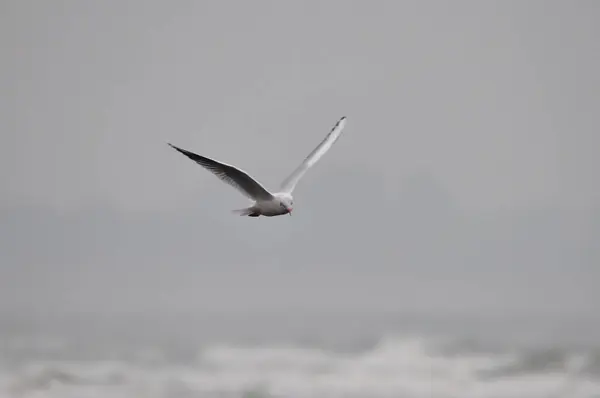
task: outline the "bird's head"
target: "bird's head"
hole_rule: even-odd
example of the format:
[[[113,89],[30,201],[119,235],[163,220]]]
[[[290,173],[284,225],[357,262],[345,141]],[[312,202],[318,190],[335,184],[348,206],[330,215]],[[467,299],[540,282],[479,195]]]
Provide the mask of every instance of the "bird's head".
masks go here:
[[[286,213],[291,214],[293,207],[293,200],[291,196],[284,196],[279,198],[280,206],[284,209]]]

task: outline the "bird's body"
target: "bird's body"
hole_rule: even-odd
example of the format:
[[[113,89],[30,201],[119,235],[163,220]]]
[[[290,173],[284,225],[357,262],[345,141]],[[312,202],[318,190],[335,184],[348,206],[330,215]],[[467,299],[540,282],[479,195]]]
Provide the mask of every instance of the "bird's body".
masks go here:
[[[194,161],[214,174],[223,181],[236,188],[254,202],[250,207],[234,211],[243,216],[255,217],[264,216],[270,217],[291,214],[293,206],[293,198],[292,193],[296,185],[306,171],[316,163],[329,149],[339,137],[346,123],[346,118],[342,117],[325,138],[284,181],[279,192],[271,193],[244,171],[231,165],[205,157],[169,144],[173,148]]]
[[[291,214],[292,209],[293,199],[291,195],[287,195],[280,193],[273,194],[273,199],[255,201],[253,205],[245,209],[235,210],[235,212],[241,215],[246,215],[252,217],[265,216],[270,217],[288,214]]]

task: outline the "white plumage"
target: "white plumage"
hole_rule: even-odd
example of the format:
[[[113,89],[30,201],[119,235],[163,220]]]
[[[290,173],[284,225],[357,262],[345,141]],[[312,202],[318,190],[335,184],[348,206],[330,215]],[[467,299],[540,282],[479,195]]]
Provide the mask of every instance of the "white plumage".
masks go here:
[[[325,138],[282,183],[279,192],[272,193],[266,189],[246,172],[234,166],[205,157],[177,147],[169,143],[171,147],[183,154],[211,172],[224,182],[234,187],[254,202],[251,207],[234,211],[239,214],[252,217],[265,216],[275,216],[287,214],[291,214],[293,203],[293,198],[292,194],[297,184],[309,168],[315,165],[322,156],[330,149],[334,142],[338,139],[346,124],[346,117],[342,117],[336,124]]]

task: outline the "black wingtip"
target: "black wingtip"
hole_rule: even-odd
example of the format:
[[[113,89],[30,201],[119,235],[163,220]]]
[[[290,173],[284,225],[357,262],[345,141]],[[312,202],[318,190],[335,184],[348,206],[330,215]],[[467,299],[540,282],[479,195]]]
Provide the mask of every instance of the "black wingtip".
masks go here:
[[[346,117],[347,116],[344,116],[340,118],[336,123],[334,127],[334,129],[338,127],[341,123],[345,121]]]
[[[189,156],[188,155],[187,151],[184,150],[170,143],[167,143],[169,146],[178,152],[183,154],[187,156]]]

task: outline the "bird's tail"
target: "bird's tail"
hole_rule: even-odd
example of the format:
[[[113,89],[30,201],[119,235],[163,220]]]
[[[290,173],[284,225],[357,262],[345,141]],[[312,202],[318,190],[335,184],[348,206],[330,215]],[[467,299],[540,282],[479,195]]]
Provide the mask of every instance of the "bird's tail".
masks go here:
[[[247,207],[249,208],[237,209],[233,210],[232,212],[241,216],[245,216],[256,217],[259,215],[255,210],[253,207]]]

